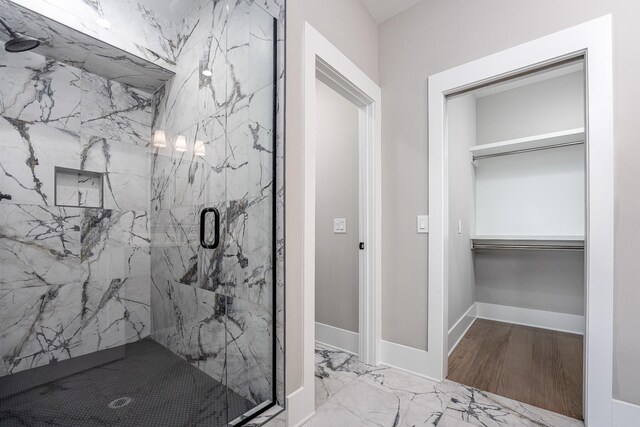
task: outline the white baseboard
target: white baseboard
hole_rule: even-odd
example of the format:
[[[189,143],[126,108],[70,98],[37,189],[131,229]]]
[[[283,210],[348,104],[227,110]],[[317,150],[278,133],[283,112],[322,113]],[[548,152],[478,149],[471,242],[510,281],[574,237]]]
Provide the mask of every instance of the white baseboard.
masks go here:
[[[474,323],[477,318],[477,303],[473,303],[469,309],[464,313],[456,323],[448,332],[448,356],[452,353],[461,340]]]
[[[308,387],[305,391],[305,387],[301,387],[287,396],[287,403],[286,407],[287,413],[287,426],[296,427],[301,427],[308,423],[315,414],[315,388]]]
[[[434,381],[439,382],[436,378],[438,373],[429,371],[429,368],[438,365],[433,362],[433,357],[438,355],[430,354],[425,351],[399,344],[381,340],[380,343],[380,364],[386,366],[390,367],[415,375]]]
[[[612,402],[612,427],[637,427],[640,423],[640,406],[625,402],[619,401],[614,399]]]
[[[356,355],[359,353],[359,334],[357,333],[346,330],[328,325],[317,322],[315,324],[315,336],[316,342]]]
[[[481,319],[485,319],[539,328],[584,335],[585,329],[585,317],[581,316],[516,307],[477,302],[477,317]]]

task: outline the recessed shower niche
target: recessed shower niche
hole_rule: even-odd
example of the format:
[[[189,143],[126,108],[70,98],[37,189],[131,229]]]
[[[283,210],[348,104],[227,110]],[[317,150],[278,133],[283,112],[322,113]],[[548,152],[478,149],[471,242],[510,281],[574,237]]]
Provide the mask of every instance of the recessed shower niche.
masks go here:
[[[0,15],[12,30],[40,40],[38,48],[17,53],[0,52],[0,194],[12,196],[0,201],[0,425],[15,423],[72,425],[199,426],[259,425],[283,409],[284,399],[284,305],[283,172],[284,0],[235,2],[187,1],[174,8],[163,2],[140,0],[65,1],[41,10],[36,1],[0,1]],[[133,399],[128,406],[113,411],[109,404],[124,396]],[[153,133],[170,135],[163,144],[153,139]],[[0,41],[12,37],[0,29]],[[111,30],[99,26],[96,22],[110,23]]]
[[[64,207],[93,208],[103,208],[103,173],[70,169],[59,167],[55,167],[55,206]]]

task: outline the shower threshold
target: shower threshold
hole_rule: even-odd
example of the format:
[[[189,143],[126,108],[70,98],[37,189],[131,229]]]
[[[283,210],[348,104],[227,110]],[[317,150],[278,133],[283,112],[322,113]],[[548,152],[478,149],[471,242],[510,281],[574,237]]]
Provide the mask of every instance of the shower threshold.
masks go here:
[[[10,375],[0,378],[0,426],[43,426],[47,425],[86,426],[227,426],[229,421],[251,410],[255,405],[150,338],[135,343],[74,358]]]

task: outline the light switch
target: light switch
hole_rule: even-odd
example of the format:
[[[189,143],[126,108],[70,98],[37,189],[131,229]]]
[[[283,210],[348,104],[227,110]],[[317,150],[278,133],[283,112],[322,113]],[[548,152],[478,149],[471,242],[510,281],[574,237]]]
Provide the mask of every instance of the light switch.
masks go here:
[[[334,234],[345,234],[347,233],[347,229],[346,218],[334,218]]]
[[[458,234],[462,234],[462,220],[458,220],[458,227],[457,232]]]
[[[424,234],[429,233],[429,216],[427,215],[418,215],[417,218],[417,233]]]

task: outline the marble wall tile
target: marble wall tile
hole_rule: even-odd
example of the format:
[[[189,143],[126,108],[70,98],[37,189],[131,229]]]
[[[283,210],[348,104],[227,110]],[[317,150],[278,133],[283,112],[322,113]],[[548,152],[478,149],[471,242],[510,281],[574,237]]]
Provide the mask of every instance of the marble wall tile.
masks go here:
[[[150,330],[150,277],[144,277],[85,282],[82,286],[83,305],[82,318],[81,343],[82,354],[85,354],[137,341],[149,336]]]
[[[1,117],[0,122],[0,138],[3,142],[0,146],[0,186],[2,193],[12,195],[11,203],[54,205],[54,170],[55,166],[78,169],[80,162],[80,147],[78,134],[56,128],[40,123],[32,123],[5,117]]]
[[[227,197],[230,201],[271,195],[274,177],[273,97],[273,88],[265,88],[252,96],[246,109],[238,110],[230,120],[227,143],[228,163],[226,178],[227,182]]]
[[[150,333],[150,238],[148,214],[149,194],[148,148],[151,118],[151,104],[149,95],[30,53],[11,57],[9,68],[1,73],[0,90],[4,117],[0,118],[0,192],[12,195],[12,201],[4,200],[0,206],[0,306],[1,376],[143,338]],[[103,173],[109,193],[105,201],[110,209],[54,207],[54,176],[56,167],[78,170],[94,170]],[[68,200],[64,200],[65,185],[59,187],[59,202],[85,206],[97,204],[98,177],[72,172],[67,175]],[[64,174],[59,183],[64,184]]]
[[[83,72],[81,78],[82,97],[81,102],[81,133],[85,136],[96,136],[105,138],[111,141],[129,143],[144,147],[150,146],[151,140],[151,134],[150,130],[152,120],[151,97],[146,94],[119,83],[98,76],[94,74]]]
[[[152,125],[153,129],[162,129],[173,135],[177,135],[181,132],[197,124],[201,118],[198,107],[198,95],[201,48],[198,46],[183,52],[176,68],[176,75],[165,84],[163,88],[156,92],[154,104],[156,108]]]
[[[0,66],[2,70],[0,74],[0,116],[35,123],[43,123],[69,132],[78,133],[80,129],[80,70],[60,63],[31,52],[26,52],[19,55],[7,53],[3,49],[0,53]]]
[[[83,281],[91,280],[95,281],[145,277],[149,277],[150,255],[149,220],[146,212],[126,211],[118,211],[103,209],[85,209],[82,214],[81,235],[81,259],[84,269]]]
[[[3,314],[0,318],[0,340],[2,340],[2,367],[0,367],[0,376],[47,364],[57,360],[63,360],[80,354],[81,337],[79,333],[81,326],[80,314],[82,310],[82,289],[80,283],[66,282],[62,285],[48,285],[14,289],[3,293],[0,302],[0,309]]]
[[[39,205],[6,204],[3,202],[0,206],[0,263],[2,267],[0,274],[0,289],[5,290],[54,286],[62,286],[68,283],[80,283],[84,274],[80,262],[81,252],[80,231],[82,219],[82,209],[48,207]]]
[[[110,31],[98,26],[97,21],[105,18],[104,14],[99,14],[90,8],[84,9],[92,2],[72,1],[52,3],[41,0],[16,0],[16,2],[0,2],[0,13],[8,22],[10,26],[40,39],[41,44],[34,52],[61,62],[140,89],[148,93],[152,93],[172,76],[175,62],[172,58],[173,35],[169,41],[156,29],[167,28],[172,35],[175,25],[169,23],[149,22],[154,20],[145,10],[134,2],[124,6],[122,1],[109,2],[109,10],[113,4],[117,9],[124,8],[110,15],[118,14],[123,15],[114,25],[120,26],[127,21],[138,21],[122,32]],[[110,42],[109,37],[115,34],[124,35],[125,45]],[[91,26],[106,34],[106,38],[97,36]],[[64,8],[69,6],[74,13],[84,16],[74,17]],[[161,36],[157,39],[146,35],[150,32],[156,32]],[[155,53],[163,50],[166,45],[169,55]],[[7,40],[8,36],[2,31],[0,39]],[[67,23],[69,16],[72,22]]]
[[[3,267],[0,277],[1,288],[0,293],[0,339],[4,345],[0,351],[4,365],[2,375],[141,339],[148,335],[150,326],[149,265],[146,257],[146,273],[142,272],[145,257],[140,255],[149,244],[146,237],[146,214],[70,208],[50,208],[34,205],[8,205],[0,206],[2,222],[0,229],[0,257]],[[137,261],[136,271],[129,268],[132,258]]]
[[[12,0],[13,3],[44,14],[49,18],[83,33],[117,47],[127,52],[169,69],[173,65],[180,50],[180,44],[175,42],[177,30],[176,25],[173,20],[154,12],[148,5],[150,3],[133,0],[120,0],[116,1],[102,0],[91,1],[75,0],[68,0],[62,3],[52,0]],[[110,27],[106,28],[98,23],[99,18],[110,22]]]
[[[176,135],[169,134],[169,140],[166,147],[156,149],[151,161],[151,209],[155,211],[180,207],[219,203],[225,199],[225,149],[223,123],[225,118],[218,116],[203,121],[180,133],[186,140],[186,151],[182,152],[177,151],[175,145]]]
[[[81,135],[81,158],[80,169],[95,172],[102,173],[104,184],[104,200],[103,207],[107,209],[145,211],[149,210],[150,172],[151,154],[148,148],[126,143],[113,142],[103,137]]]
[[[227,297],[227,319],[226,324],[227,338],[227,386],[239,394],[257,404],[273,399],[272,390],[272,379],[274,366],[272,358],[273,321],[271,307],[253,303],[237,298]]]
[[[151,289],[152,319],[152,335],[154,339],[184,358],[212,377],[222,382],[226,381],[224,377],[226,361],[225,324],[225,299],[218,294],[167,280],[153,277]]]

